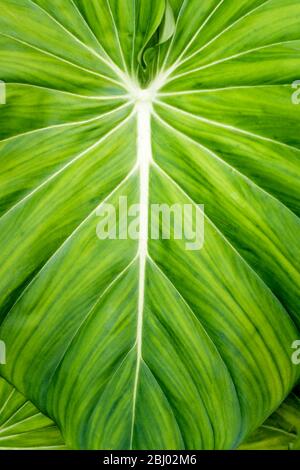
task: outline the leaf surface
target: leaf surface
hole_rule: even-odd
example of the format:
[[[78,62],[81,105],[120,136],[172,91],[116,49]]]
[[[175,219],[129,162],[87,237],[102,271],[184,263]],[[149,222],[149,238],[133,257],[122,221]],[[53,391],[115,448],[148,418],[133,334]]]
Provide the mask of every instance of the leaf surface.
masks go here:
[[[1,198],[0,207],[0,319],[0,337],[7,346],[7,364],[0,367],[1,375],[60,428],[67,446],[78,449],[234,449],[269,417],[294,387],[300,375],[300,369],[291,362],[293,342],[299,337],[300,299],[299,108],[292,103],[292,82],[299,78],[300,5],[298,0],[244,0],[239,2],[212,0],[171,0],[167,1],[121,0],[0,0],[0,79],[6,82],[7,104],[0,109]],[[201,250],[187,250],[188,239],[151,239],[150,209],[154,204],[189,205],[198,216],[203,216],[198,204],[204,205],[205,242]],[[99,240],[99,212],[107,202],[118,208],[119,197],[127,197],[127,205],[140,204],[139,238]],[[117,209],[116,230],[125,225],[125,215]]]
[[[57,450],[65,448],[64,442],[58,428],[49,418],[45,416],[30,402],[11,385],[1,377],[0,384],[0,450]]]
[[[257,430],[240,446],[240,450],[262,450],[266,449],[273,450],[300,450],[300,415],[299,388],[291,394],[274,414]]]

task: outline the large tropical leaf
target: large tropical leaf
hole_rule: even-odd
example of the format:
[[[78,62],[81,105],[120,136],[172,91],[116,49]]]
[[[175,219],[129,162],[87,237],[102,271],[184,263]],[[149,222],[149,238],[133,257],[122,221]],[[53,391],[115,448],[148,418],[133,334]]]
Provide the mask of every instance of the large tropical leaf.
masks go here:
[[[0,212],[1,320],[0,337],[7,347],[7,364],[0,367],[2,376],[60,428],[68,447],[80,449],[214,449],[235,448],[274,411],[292,389],[300,375],[300,368],[291,362],[292,344],[299,337],[300,315],[300,247],[299,108],[292,101],[292,83],[299,78],[300,52],[300,0],[51,0],[0,0],[0,79],[6,82],[6,105],[0,107],[1,199]],[[199,204],[204,204],[205,240],[201,250],[186,250],[186,239],[154,240],[149,237],[149,204],[190,204],[199,215]],[[141,203],[139,239],[100,240],[96,234],[100,210],[105,201],[117,206],[120,196],[128,197],[128,204]],[[117,226],[125,224],[122,214]]]

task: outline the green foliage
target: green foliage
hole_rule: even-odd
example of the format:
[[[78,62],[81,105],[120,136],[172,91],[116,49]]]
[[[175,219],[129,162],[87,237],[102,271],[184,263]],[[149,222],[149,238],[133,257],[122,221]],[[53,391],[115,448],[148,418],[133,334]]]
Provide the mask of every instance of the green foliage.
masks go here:
[[[275,413],[257,430],[246,441],[240,448],[242,450],[262,450],[266,449],[275,450],[300,450],[300,409],[299,388],[293,393],[287,399]]]
[[[290,418],[291,405],[299,412],[298,399],[293,396],[262,428],[258,427],[277,409],[299,380],[300,367],[292,363],[292,343],[300,337],[300,218],[300,107],[292,103],[292,83],[299,78],[300,32],[300,0],[8,0],[0,0],[0,79],[6,83],[6,105],[0,106],[0,338],[7,347],[7,364],[1,365],[0,404],[7,415],[0,415],[0,440],[8,447],[61,447],[59,428],[68,447],[82,449],[236,449],[256,428],[260,429],[244,444],[251,447],[296,447],[299,427]],[[120,196],[127,196],[129,205],[141,202],[173,204],[205,204],[205,243],[200,251],[186,251],[185,240],[126,240],[99,240],[97,236],[97,210],[105,202],[116,204]],[[12,386],[20,403],[26,399],[26,416],[6,397]],[[7,418],[14,431],[13,435],[7,430]],[[147,228],[147,214],[144,209],[143,225]],[[30,419],[38,409],[38,422]]]

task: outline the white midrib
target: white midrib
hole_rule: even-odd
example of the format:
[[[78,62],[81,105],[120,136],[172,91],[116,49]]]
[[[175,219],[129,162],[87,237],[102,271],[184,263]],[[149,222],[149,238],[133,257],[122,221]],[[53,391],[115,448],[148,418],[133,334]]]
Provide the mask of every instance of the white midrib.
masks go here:
[[[136,104],[137,122],[137,160],[139,172],[139,200],[140,214],[139,237],[138,255],[139,263],[138,300],[136,343],[136,365],[133,394],[130,448],[133,448],[133,440],[136,410],[136,406],[141,364],[142,358],[142,342],[143,328],[144,308],[145,286],[146,265],[148,253],[148,237],[149,215],[149,180],[150,166],[152,159],[151,136],[151,114],[152,106],[150,97],[142,93]]]

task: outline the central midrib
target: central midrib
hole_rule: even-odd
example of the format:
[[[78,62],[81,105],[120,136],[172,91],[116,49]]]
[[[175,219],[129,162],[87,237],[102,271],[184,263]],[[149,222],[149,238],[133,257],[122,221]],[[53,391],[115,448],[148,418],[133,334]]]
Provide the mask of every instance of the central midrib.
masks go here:
[[[142,358],[142,339],[143,329],[144,307],[145,279],[147,255],[148,255],[148,237],[149,215],[149,178],[150,166],[152,158],[151,137],[151,112],[152,106],[150,101],[146,100],[142,100],[136,104],[137,122],[137,159],[139,171],[139,207],[140,211],[139,238],[138,254],[139,264],[138,299],[137,325],[136,340],[136,366],[134,382],[132,410],[132,418],[131,431],[130,448],[133,449],[133,440],[135,421],[137,396]]]

